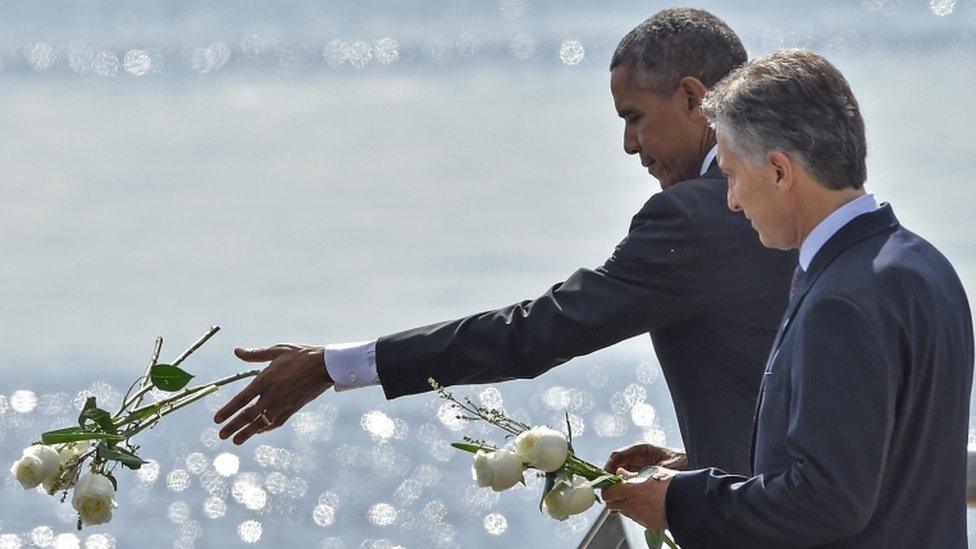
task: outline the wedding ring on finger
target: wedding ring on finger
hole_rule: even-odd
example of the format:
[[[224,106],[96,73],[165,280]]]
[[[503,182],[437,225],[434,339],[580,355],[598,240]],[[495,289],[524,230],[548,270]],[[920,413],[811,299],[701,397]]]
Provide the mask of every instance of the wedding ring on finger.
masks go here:
[[[266,416],[266,411],[268,410],[264,410],[258,415],[257,419],[259,419],[263,420],[265,429],[271,428],[273,424],[271,420]]]

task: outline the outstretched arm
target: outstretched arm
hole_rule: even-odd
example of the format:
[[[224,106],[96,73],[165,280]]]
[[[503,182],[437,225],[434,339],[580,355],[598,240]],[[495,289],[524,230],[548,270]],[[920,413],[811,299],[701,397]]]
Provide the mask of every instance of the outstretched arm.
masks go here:
[[[375,365],[387,399],[431,390],[427,380],[432,377],[445,386],[466,383],[484,383],[535,377],[561,363],[655,328],[671,325],[700,314],[711,297],[705,294],[708,250],[694,217],[678,199],[665,192],[652,197],[634,218],[628,234],[604,265],[596,269],[581,269],[537,299],[524,301],[501,309],[381,337],[375,344],[375,361],[370,363],[366,344],[341,367],[326,363],[326,356],[338,356],[315,346],[280,345],[252,352],[237,350],[238,357],[250,361],[272,361],[268,368],[214,417],[219,423],[243,409],[221,432],[222,437],[234,436],[235,443],[241,444],[253,435],[283,423],[292,413],[331,386],[357,386],[363,377],[374,379],[369,367]],[[344,374],[334,380],[328,372]],[[244,409],[256,397],[257,403]]]
[[[379,338],[376,348],[376,360],[380,381],[388,399],[431,390],[426,381],[432,376],[443,385],[489,383],[519,378],[533,378],[562,363],[656,328],[672,325],[700,314],[712,297],[705,293],[709,252],[694,217],[671,193],[660,193],[651,198],[634,218],[629,232],[604,265],[595,269],[580,269],[536,299],[523,301],[505,308],[409,330]]]

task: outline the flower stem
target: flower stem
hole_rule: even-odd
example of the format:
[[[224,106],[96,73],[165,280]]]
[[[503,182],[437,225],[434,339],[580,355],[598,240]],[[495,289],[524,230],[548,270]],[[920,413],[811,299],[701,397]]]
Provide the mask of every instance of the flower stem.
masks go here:
[[[137,408],[129,412],[128,416],[116,423],[117,427],[138,421],[148,412],[155,410],[161,410],[165,407],[181,400],[201,390],[208,390],[207,394],[211,393],[221,386],[250,377],[256,376],[262,370],[249,370],[228,376],[208,383],[185,389],[174,395],[152,404]]]
[[[176,359],[170,364],[173,366],[179,366],[187,357],[204,344],[208,340],[220,330],[219,326],[214,325],[205,334],[186,350]]]
[[[125,440],[127,440],[144,430],[156,424],[159,420],[181,408],[186,406],[211,394],[219,389],[218,385],[212,384],[202,388],[182,401],[173,401],[171,407],[162,412],[162,406],[159,413],[142,424],[137,426],[131,430],[124,432]]]

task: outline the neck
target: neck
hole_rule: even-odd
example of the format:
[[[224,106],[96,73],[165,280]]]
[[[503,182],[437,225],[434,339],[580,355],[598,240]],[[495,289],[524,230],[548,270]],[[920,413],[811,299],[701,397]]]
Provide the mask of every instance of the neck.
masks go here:
[[[705,158],[711,150],[713,148],[717,145],[717,140],[715,130],[709,126],[706,126],[700,141],[700,148],[698,160],[699,167],[704,162]]]
[[[802,210],[796,218],[795,235],[796,233],[795,249],[799,249],[810,233],[831,214],[846,204],[866,194],[865,188],[856,189],[830,190],[823,187],[818,183],[811,182],[817,189],[801,198]]]

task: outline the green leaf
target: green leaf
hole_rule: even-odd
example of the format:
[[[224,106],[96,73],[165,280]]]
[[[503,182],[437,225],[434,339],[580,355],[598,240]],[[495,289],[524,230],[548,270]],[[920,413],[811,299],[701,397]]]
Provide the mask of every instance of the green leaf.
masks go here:
[[[649,549],[661,549],[663,542],[663,531],[656,531],[648,529],[645,532],[645,538]]]
[[[458,449],[472,453],[477,453],[477,451],[482,450],[486,452],[492,452],[497,449],[486,446],[477,444],[461,443],[451,443],[451,447],[452,446]]]
[[[149,463],[142,459],[132,452],[119,448],[109,448],[105,446],[99,446],[97,453],[102,459],[117,461],[129,468],[134,470],[138,469],[144,464]]]
[[[85,428],[85,421],[86,417],[85,414],[88,410],[96,408],[96,397],[92,396],[87,398],[82,410],[79,416],[78,421],[80,427]]]
[[[667,545],[670,549],[679,549],[676,543],[671,539],[666,530],[657,531],[649,530],[645,530],[645,536],[649,549],[660,549],[663,545]]]
[[[155,405],[147,406],[138,410],[131,412],[124,417],[118,424],[119,427],[156,415],[161,410],[161,405],[157,404]]]
[[[77,427],[69,427],[71,428],[62,429],[46,432],[41,435],[41,442],[48,445],[75,442],[89,440],[105,440],[115,442],[125,440],[123,436],[116,434],[87,431]]]
[[[588,482],[591,487],[598,488],[605,488],[612,485],[617,483],[610,482],[616,475],[609,474],[605,474],[594,479]],[[606,482],[602,487],[600,484]]]
[[[89,397],[86,401],[85,406],[79,416],[79,425],[84,429],[90,431],[96,431],[99,426],[103,432],[116,434],[117,430],[108,412],[95,406],[95,397]]]
[[[556,472],[546,473],[545,478],[546,478],[542,496],[539,503],[539,509],[541,513],[543,509],[543,504],[545,497],[554,486],[556,481],[557,474]]]
[[[161,390],[169,392],[174,392],[184,388],[194,376],[179,368],[166,364],[158,364],[153,366],[150,372],[150,378],[153,386]]]

